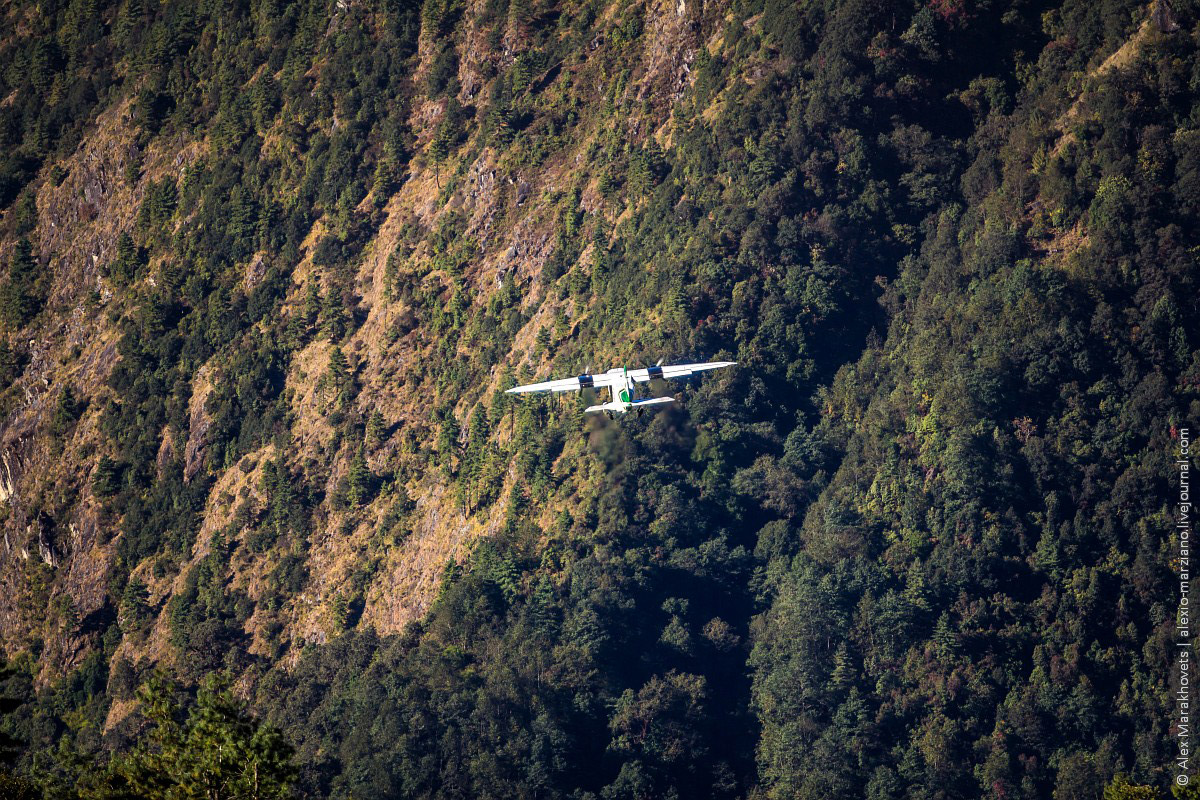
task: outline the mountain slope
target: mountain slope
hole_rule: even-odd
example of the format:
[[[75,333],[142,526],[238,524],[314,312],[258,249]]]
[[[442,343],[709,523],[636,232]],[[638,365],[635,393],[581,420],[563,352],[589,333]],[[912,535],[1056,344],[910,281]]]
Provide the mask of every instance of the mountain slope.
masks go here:
[[[133,691],[157,666],[192,687],[214,670],[231,673],[238,693],[295,745],[300,791],[313,796],[632,797],[755,796],[1096,797],[1117,773],[1165,785],[1169,746],[1165,649],[1172,621],[1166,481],[1172,429],[1197,418],[1195,81],[1195,7],[1177,3],[1178,30],[1162,34],[1137,4],[619,3],[521,0],[154,5],[131,1],[7,7],[0,130],[5,146],[0,296],[5,526],[0,634],[14,672],[3,693],[24,701],[2,724],[26,744],[15,764],[56,797],[129,743],[145,720]],[[501,391],[519,379],[664,358],[736,358],[739,368],[681,389],[683,404],[641,419],[583,419],[578,398],[512,398]]]

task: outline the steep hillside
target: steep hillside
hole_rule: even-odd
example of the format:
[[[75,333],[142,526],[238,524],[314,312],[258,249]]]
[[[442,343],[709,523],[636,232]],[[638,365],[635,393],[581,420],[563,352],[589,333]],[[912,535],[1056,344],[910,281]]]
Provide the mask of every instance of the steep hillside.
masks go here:
[[[270,760],[294,746],[295,790],[308,797],[1096,797],[1119,776],[1162,787],[1172,779],[1167,651],[1173,623],[1169,465],[1176,429],[1200,418],[1200,331],[1195,307],[1200,124],[1196,4],[1081,3],[793,3],[776,0],[317,0],[182,4],[77,0],[5,6],[0,44],[0,412],[0,641],[12,767],[35,797],[126,797],[162,751],[184,760],[214,716],[238,720],[235,697],[283,735],[243,758]],[[739,368],[673,390],[685,402],[641,418],[583,417],[581,398],[511,397],[502,390],[521,380],[661,359],[737,359]],[[172,728],[171,702],[197,708],[194,727]]]

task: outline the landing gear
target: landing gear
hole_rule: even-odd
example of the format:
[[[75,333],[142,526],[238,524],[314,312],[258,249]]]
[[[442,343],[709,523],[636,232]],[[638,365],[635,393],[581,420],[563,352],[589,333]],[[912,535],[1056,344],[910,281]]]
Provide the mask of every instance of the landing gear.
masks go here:
[[[636,413],[639,418],[641,418],[644,412],[644,409],[639,408]]]

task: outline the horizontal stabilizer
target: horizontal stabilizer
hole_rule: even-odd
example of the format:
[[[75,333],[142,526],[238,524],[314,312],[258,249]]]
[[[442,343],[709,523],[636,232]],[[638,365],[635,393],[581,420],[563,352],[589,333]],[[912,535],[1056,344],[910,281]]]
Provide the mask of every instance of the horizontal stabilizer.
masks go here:
[[[671,397],[657,397],[655,398],[648,398],[635,401],[631,404],[635,407],[639,407],[651,405],[670,403],[675,402],[675,398]]]

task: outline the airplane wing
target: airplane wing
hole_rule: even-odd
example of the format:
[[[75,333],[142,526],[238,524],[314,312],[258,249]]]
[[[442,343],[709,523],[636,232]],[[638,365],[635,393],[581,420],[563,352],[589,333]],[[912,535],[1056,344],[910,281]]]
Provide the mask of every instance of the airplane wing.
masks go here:
[[[631,379],[637,382],[645,382],[656,379],[662,379],[685,378],[699,372],[733,366],[737,362],[703,362],[699,363],[659,366],[630,370],[628,374]]]
[[[613,377],[605,374],[593,375],[583,374],[575,377],[518,386],[506,390],[506,392],[515,394],[522,393],[555,392],[577,391],[586,388],[606,387],[612,385]]]

